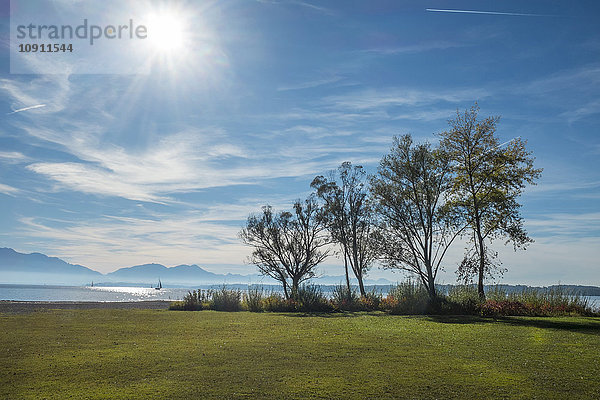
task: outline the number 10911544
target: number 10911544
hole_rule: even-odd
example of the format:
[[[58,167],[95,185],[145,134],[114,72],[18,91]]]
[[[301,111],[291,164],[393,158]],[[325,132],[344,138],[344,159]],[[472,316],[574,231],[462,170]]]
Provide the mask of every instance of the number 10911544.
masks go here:
[[[25,44],[19,44],[19,52],[24,53],[38,52],[40,53],[69,52],[73,52],[73,44],[31,44],[27,43]]]

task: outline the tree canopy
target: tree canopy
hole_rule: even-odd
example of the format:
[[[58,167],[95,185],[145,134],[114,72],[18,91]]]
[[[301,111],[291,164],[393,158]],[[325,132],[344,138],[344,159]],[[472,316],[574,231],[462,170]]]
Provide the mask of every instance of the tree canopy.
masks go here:
[[[278,281],[282,284],[286,298],[294,297],[297,293],[300,284],[315,275],[315,267],[328,257],[329,251],[325,247],[329,242],[325,232],[325,225],[320,215],[320,209],[314,197],[310,197],[304,201],[296,200],[292,212],[286,211],[274,213],[270,206],[264,206],[260,215],[251,215],[248,219],[246,225],[240,232],[240,237],[245,244],[253,247],[253,251],[250,257],[250,262],[256,265],[262,274],[269,276]]]
[[[459,268],[459,276],[467,280],[473,276],[477,276],[479,296],[484,298],[484,277],[493,275],[495,266],[495,254],[487,245],[492,239],[505,238],[507,243],[511,241],[515,248],[522,248],[532,241],[524,228],[517,199],[521,195],[526,184],[534,184],[542,170],[533,167],[534,159],[526,149],[526,142],[518,137],[501,144],[495,131],[500,117],[488,117],[478,121],[479,107],[476,105],[462,113],[458,112],[455,118],[449,121],[450,130],[441,133],[441,148],[448,156],[451,162],[454,176],[451,193],[452,206],[470,228],[470,239],[473,246],[467,253]]]
[[[381,160],[377,175],[372,180],[372,192],[382,224],[381,233],[378,237],[379,253],[384,267],[401,269],[415,274],[427,289],[432,299],[436,297],[435,280],[443,258],[449,247],[460,231],[455,219],[448,211],[447,199],[451,185],[450,164],[447,155],[438,149],[432,149],[429,144],[414,144],[410,134],[399,138],[395,136],[391,152]]]
[[[337,170],[331,171],[328,177],[322,176],[316,176],[310,185],[316,189],[316,195],[324,200],[323,213],[333,240],[341,247],[345,267],[347,288],[350,293],[350,284],[348,276],[348,264],[349,264],[358,282],[361,295],[365,296],[364,277],[377,257],[373,243],[373,233],[375,229],[373,209],[369,198],[368,177],[362,166],[354,166],[349,162],[344,162]]]

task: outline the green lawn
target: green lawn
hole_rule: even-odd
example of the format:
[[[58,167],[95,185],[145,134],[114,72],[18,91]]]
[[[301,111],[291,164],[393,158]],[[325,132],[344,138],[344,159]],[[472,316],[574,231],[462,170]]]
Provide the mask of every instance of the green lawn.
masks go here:
[[[23,314],[0,314],[0,399],[70,398],[155,398],[159,399],[246,398],[371,398],[441,398],[479,399],[483,398],[600,399],[600,318],[512,318],[500,321],[467,317],[419,317],[359,314],[316,316],[263,313],[180,312],[156,310],[99,310],[61,310]]]

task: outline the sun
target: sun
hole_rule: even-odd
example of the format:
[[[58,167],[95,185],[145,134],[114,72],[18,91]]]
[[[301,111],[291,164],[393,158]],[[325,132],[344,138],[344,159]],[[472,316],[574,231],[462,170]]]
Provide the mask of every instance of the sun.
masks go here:
[[[132,14],[138,22],[146,28],[146,37],[136,46],[135,51],[143,65],[144,74],[165,73],[171,78],[175,80],[189,73],[200,74],[208,74],[213,71],[212,67],[217,64],[222,65],[224,57],[219,45],[218,38],[213,28],[212,22],[205,14],[209,11],[203,6],[190,6],[191,2],[160,2],[153,0],[150,7],[146,1],[134,2]]]
[[[183,16],[176,13],[168,12],[158,12],[151,14],[147,17],[147,28],[149,44],[154,52],[161,53],[175,53],[179,52],[185,47],[185,43],[187,39],[186,30],[186,20]]]

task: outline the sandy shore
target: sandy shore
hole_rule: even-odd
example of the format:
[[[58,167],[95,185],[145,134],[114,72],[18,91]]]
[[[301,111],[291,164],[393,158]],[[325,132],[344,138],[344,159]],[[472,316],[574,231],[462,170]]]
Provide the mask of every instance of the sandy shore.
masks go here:
[[[165,310],[169,308],[170,301],[151,301],[129,302],[47,302],[25,301],[0,301],[0,313],[25,313],[43,310],[56,309],[156,309]]]

